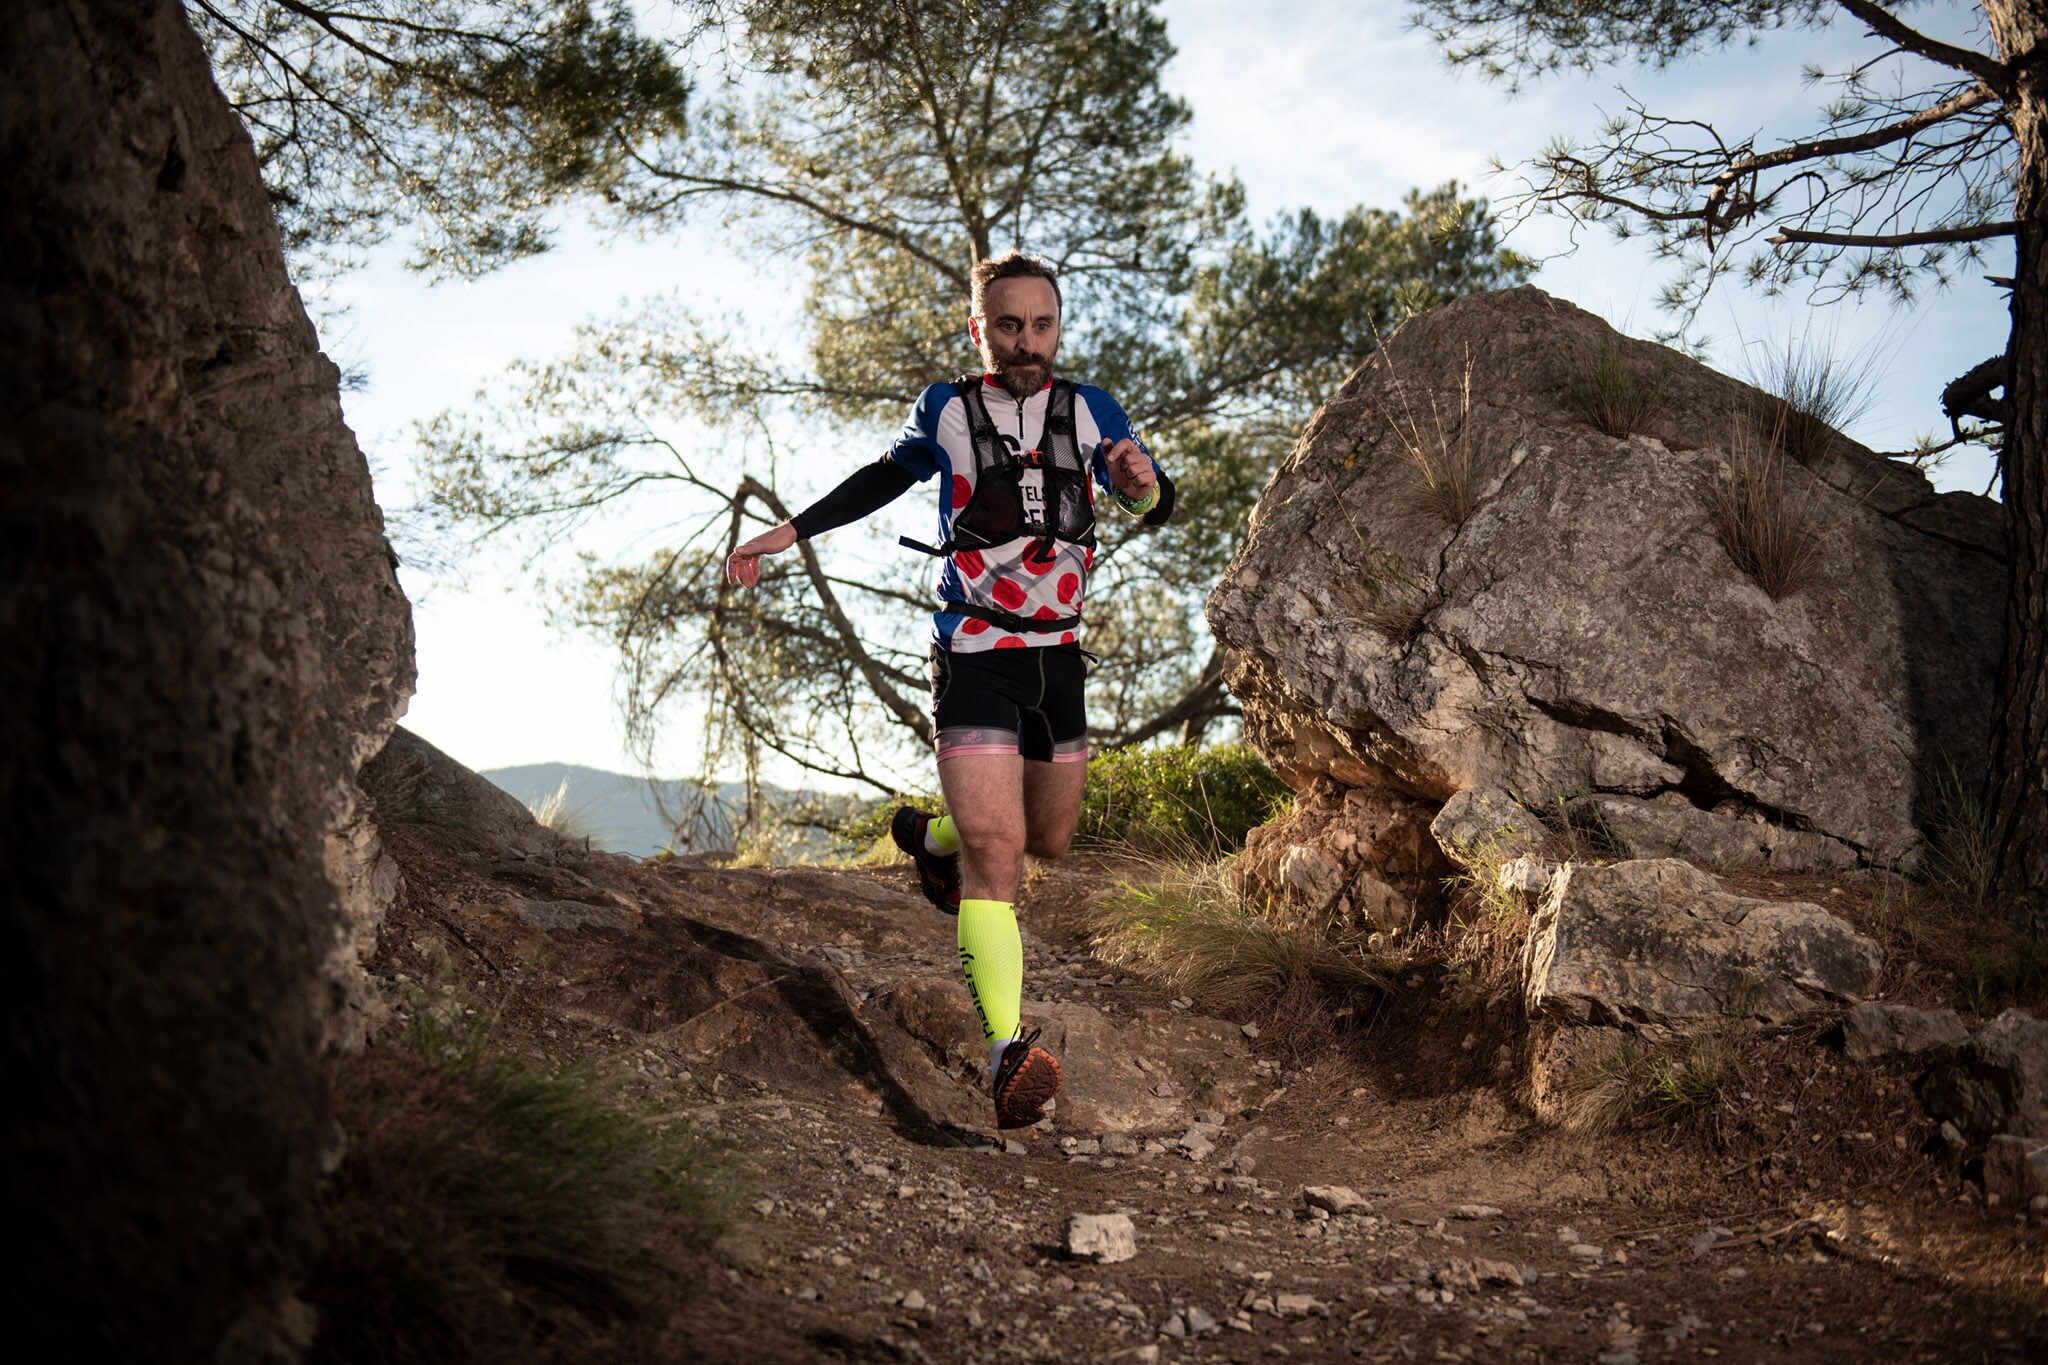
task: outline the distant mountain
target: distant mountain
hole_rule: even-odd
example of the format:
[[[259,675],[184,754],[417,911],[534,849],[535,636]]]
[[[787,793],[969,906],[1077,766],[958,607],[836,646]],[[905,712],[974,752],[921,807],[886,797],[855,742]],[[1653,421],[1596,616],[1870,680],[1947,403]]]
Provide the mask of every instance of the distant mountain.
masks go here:
[[[597,846],[646,858],[672,846],[680,853],[733,848],[733,827],[744,802],[744,784],[724,783],[701,799],[697,784],[674,780],[660,781],[569,764],[536,764],[485,770],[482,775],[533,809],[551,801],[566,782],[558,824],[590,837]],[[817,794],[763,787],[763,801],[770,809],[783,809],[798,802],[818,800]],[[681,839],[661,813],[663,802],[677,819],[696,809],[699,814]],[[831,842],[821,835],[814,841],[821,853]],[[853,806],[854,797],[827,798]]]

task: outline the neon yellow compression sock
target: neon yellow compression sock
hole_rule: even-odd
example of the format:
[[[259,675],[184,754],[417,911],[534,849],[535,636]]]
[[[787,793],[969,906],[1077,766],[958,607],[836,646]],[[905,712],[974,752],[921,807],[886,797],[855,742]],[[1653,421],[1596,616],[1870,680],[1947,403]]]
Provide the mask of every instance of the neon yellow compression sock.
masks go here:
[[[939,855],[959,853],[960,841],[956,827],[949,814],[934,819],[926,825],[925,840],[927,851]]]
[[[984,1030],[985,1041],[993,1044],[1010,1039],[1017,1033],[1021,1010],[1022,958],[1021,939],[1012,902],[963,898],[959,905],[957,941],[962,969]]]

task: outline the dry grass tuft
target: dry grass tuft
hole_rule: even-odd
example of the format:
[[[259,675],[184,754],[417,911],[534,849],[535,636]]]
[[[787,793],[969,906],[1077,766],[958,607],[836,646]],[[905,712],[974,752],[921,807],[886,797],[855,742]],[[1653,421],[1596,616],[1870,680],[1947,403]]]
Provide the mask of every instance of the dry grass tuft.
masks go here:
[[[1783,345],[1766,344],[1746,368],[1750,384],[1775,398],[1778,406],[1773,418],[1783,450],[1800,464],[1810,468],[1827,458],[1837,441],[1836,431],[1856,421],[1870,409],[1880,368],[1880,354],[1869,350],[1845,357],[1837,354],[1834,344],[1813,345],[1808,338],[1788,338]]]
[[[336,1112],[350,1139],[345,1160],[320,1200],[326,1253],[305,1296],[319,1309],[324,1330],[311,1355],[315,1362],[439,1362],[456,1359],[559,1360],[647,1325],[653,1331],[689,1297],[705,1252],[720,1231],[707,1178],[712,1150],[680,1121],[628,1112],[586,1070],[546,1070],[492,1049],[480,1033],[422,1022],[336,1065]]]
[[[1097,910],[1091,936],[1097,953],[1105,960],[1181,990],[1198,991],[1224,1011],[1261,1016],[1284,1041],[1326,1033],[1335,1022],[1384,989],[1387,978],[1358,931],[1248,905],[1237,886],[1234,859],[1211,861],[1146,859],[1142,878],[1124,882]]]
[[[1454,412],[1447,413],[1434,391],[1427,392],[1426,412],[1418,412],[1408,385],[1395,378],[1391,387],[1401,409],[1390,421],[1407,459],[1404,479],[1396,492],[1403,507],[1414,517],[1455,529],[1465,524],[1480,502],[1480,474],[1471,441],[1472,363],[1468,354]],[[1391,356],[1388,373],[1393,374]]]
[[[1996,862],[1996,847],[1990,813],[1978,788],[1963,776],[1952,762],[1934,776],[1935,806],[1926,823],[1927,843],[1924,868],[1928,879],[1955,901],[1974,912],[1982,912],[1991,900]]]
[[[1604,1059],[1592,1066],[1565,1103],[1561,1126],[1572,1132],[1596,1137],[1674,1121],[1719,1105],[1735,1087],[1737,1072],[1735,1045],[1730,1031],[1725,1026],[1664,1047],[1654,1047],[1633,1034],[1623,1033]]]
[[[1582,355],[1579,373],[1568,391],[1571,404],[1598,429],[1608,435],[1620,438],[1654,431],[1656,417],[1662,409],[1667,374],[1662,364],[1646,369],[1629,358],[1626,340],[1611,333]]]
[[[565,775],[553,793],[526,803],[536,822],[565,840],[582,841],[590,836],[583,820],[583,808],[568,808],[567,803],[570,778]]]
[[[1714,484],[1708,495],[1709,511],[1718,538],[1736,565],[1776,601],[1814,583],[1822,568],[1831,530],[1820,480],[1802,471],[1795,475],[1780,452],[1781,425],[1739,418],[1730,432],[1728,475]]]

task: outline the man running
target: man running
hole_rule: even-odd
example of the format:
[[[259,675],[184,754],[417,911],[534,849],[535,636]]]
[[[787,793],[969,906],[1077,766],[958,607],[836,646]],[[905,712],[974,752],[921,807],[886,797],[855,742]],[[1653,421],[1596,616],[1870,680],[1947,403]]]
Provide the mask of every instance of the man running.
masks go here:
[[[1014,908],[1024,856],[1063,857],[1078,824],[1087,756],[1079,613],[1096,551],[1093,504],[1098,485],[1128,513],[1156,526],[1171,516],[1174,489],[1134,434],[1122,408],[1100,389],[1053,378],[1063,303],[1054,269],[1037,257],[1014,251],[974,268],[968,329],[986,372],[925,389],[893,447],[794,518],[736,547],[726,566],[729,580],[750,588],[758,582],[760,558],[876,511],[919,482],[939,474],[938,545],[902,542],[940,558],[931,667],[938,775],[950,815],[939,819],[907,807],[896,811],[891,835],[915,862],[925,896],[958,920],[959,957],[988,1043],[998,1127],[1035,1124],[1062,1081],[1058,1061],[1021,1030],[1022,951]]]

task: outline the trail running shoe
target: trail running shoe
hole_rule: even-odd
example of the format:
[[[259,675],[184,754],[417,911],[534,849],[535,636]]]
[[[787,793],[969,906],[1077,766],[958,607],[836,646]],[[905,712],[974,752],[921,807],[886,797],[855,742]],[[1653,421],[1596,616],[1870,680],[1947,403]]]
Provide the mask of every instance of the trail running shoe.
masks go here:
[[[897,846],[913,859],[923,895],[943,912],[950,915],[958,915],[961,887],[958,854],[935,855],[928,851],[924,835],[934,816],[908,807],[900,807],[894,813],[891,824],[892,837]]]
[[[1051,1053],[1034,1045],[1042,1030],[1034,1029],[1008,1046],[994,1077],[993,1088],[998,1129],[1024,1128],[1043,1119],[1043,1107],[1060,1088],[1063,1079],[1059,1063]]]

